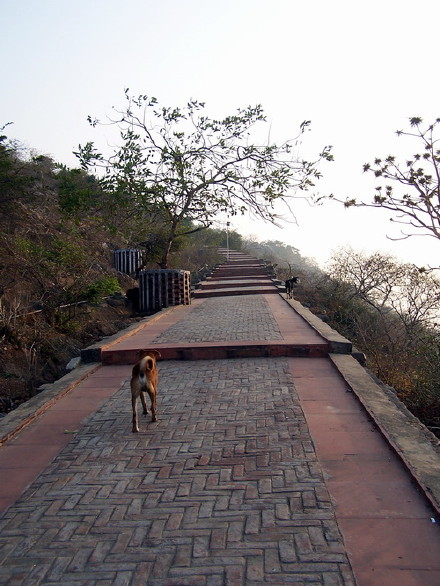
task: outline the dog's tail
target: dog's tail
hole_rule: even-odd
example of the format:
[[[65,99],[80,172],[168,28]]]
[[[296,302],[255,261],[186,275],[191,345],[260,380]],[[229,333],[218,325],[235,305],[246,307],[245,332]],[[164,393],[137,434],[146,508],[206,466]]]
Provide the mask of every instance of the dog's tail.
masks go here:
[[[142,387],[145,387],[147,383],[146,375],[147,371],[151,371],[153,369],[154,365],[154,359],[150,356],[146,356],[140,361],[139,380],[139,381]]]

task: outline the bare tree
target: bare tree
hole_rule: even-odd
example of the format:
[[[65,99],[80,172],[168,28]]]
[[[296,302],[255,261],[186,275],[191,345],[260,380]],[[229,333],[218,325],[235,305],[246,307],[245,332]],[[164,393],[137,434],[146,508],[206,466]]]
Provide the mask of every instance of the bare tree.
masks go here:
[[[367,256],[360,252],[356,252],[349,248],[345,248],[334,254],[329,266],[329,273],[332,278],[348,283],[352,288],[352,297],[358,297],[382,314],[393,312],[397,316],[411,338],[413,337],[421,326],[432,326],[440,316],[440,281],[429,273],[420,270],[411,263],[401,263],[389,255],[378,253]]]
[[[408,137],[416,140],[419,146],[416,154],[410,155],[406,161],[399,161],[393,154],[383,158],[376,158],[373,163],[366,163],[363,167],[364,172],[371,172],[382,183],[376,187],[376,191],[371,200],[364,201],[354,198],[348,199],[343,202],[346,207],[368,207],[384,209],[392,212],[391,222],[401,225],[400,234],[389,238],[398,240],[417,235],[428,235],[440,240],[440,155],[438,129],[439,131],[440,117],[431,124],[424,126],[421,118],[412,116],[409,120],[411,131],[397,131],[398,136]],[[331,199],[338,199],[331,195]]]

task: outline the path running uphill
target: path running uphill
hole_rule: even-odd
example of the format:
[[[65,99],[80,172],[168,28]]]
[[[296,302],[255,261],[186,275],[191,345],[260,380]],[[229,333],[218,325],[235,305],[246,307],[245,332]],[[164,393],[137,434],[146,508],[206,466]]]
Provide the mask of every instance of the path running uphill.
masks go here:
[[[269,277],[264,263],[234,252],[194,293],[191,305],[169,308],[83,352],[83,361],[90,361],[0,421],[0,505],[4,513],[0,521],[0,585],[125,585],[190,586],[296,584],[331,586],[433,586],[440,584],[440,535],[437,520],[437,483],[440,470],[435,468],[436,447],[427,435],[416,455],[400,447],[403,440],[383,425],[386,409],[395,409],[394,422],[407,415],[394,403],[375,399],[376,387],[353,356],[350,342],[311,316],[295,301],[287,300],[281,285]],[[144,348],[156,348],[163,354],[159,366],[158,423],[141,416],[139,434],[132,434],[129,378],[132,366]],[[424,434],[410,418],[411,433]]]

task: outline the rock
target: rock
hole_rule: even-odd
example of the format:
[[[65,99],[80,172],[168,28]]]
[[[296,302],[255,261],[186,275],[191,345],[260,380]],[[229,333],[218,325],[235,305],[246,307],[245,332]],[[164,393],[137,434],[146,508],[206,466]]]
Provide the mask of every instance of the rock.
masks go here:
[[[73,370],[79,365],[81,361],[81,357],[74,357],[76,358],[72,358],[66,366],[65,369],[68,373],[69,372]]]

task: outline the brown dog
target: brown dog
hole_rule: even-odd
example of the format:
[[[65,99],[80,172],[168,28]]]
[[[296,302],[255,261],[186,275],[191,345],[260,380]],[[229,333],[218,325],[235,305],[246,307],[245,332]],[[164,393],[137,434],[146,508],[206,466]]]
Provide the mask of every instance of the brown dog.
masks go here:
[[[131,393],[133,417],[133,422],[132,433],[139,432],[137,409],[137,400],[140,395],[143,408],[143,414],[148,414],[146,399],[146,392],[150,396],[151,404],[152,422],[157,421],[157,394],[158,372],[156,364],[156,360],[161,357],[160,353],[155,350],[146,350],[141,353],[141,359],[133,367],[131,380],[130,384],[131,388]]]

